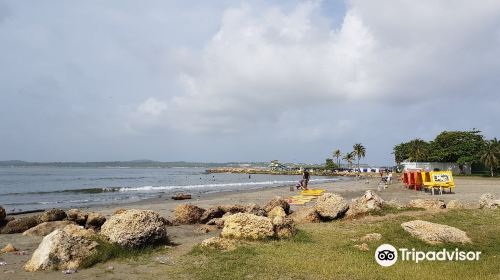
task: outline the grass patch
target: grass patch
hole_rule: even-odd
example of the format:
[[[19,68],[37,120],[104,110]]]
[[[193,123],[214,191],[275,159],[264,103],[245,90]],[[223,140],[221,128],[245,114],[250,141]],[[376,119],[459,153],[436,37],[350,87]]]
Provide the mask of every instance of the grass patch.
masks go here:
[[[466,231],[474,244],[463,245],[457,244],[429,245],[412,237],[401,228],[400,224],[415,219],[409,216],[403,215],[375,221],[358,221],[343,220],[326,223],[301,225],[299,232],[293,239],[246,244],[233,251],[225,252],[197,248],[183,257],[178,267],[172,268],[165,268],[164,275],[174,279],[180,278],[185,279],[434,279],[498,279],[500,275],[500,226],[500,211],[472,210],[455,210],[438,213],[428,213],[420,215],[418,219],[450,225]],[[424,261],[419,263],[398,261],[394,266],[385,268],[378,265],[373,258],[376,247],[385,243],[393,244],[396,248],[402,247],[424,251],[448,249],[452,250],[456,249],[468,251],[483,251],[479,262],[436,262]],[[371,232],[377,232],[383,235],[382,240],[368,243],[370,250],[366,252],[360,251],[352,246],[361,242],[351,241]]]
[[[90,267],[98,263],[103,263],[109,260],[116,259],[130,259],[137,260],[143,257],[148,256],[162,249],[158,246],[149,246],[141,248],[132,249],[123,247],[115,243],[109,242],[100,238],[94,238],[93,240],[97,242],[98,246],[95,252],[90,256],[82,262],[81,267],[86,268]]]
[[[314,242],[311,236],[307,231],[299,229],[296,234],[290,239],[292,242],[301,243],[312,243]]]
[[[410,207],[398,207],[390,206],[386,206],[380,209],[373,210],[368,213],[369,215],[380,216],[384,216],[388,214],[396,214],[404,212],[413,211],[422,211],[426,210],[424,208]]]

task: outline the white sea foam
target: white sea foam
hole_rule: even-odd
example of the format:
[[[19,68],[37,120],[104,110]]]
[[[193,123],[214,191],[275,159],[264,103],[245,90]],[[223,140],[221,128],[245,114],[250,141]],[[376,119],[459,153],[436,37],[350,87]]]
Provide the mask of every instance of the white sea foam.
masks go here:
[[[161,191],[177,189],[200,189],[207,188],[205,189],[216,188],[228,188],[232,187],[253,186],[269,186],[284,185],[288,184],[297,183],[297,181],[286,180],[288,181],[263,181],[259,182],[227,183],[214,183],[210,184],[188,185],[160,186],[152,186],[130,187],[125,187],[119,188],[119,192],[144,192]],[[313,179],[309,182],[331,182],[336,181],[339,179]]]

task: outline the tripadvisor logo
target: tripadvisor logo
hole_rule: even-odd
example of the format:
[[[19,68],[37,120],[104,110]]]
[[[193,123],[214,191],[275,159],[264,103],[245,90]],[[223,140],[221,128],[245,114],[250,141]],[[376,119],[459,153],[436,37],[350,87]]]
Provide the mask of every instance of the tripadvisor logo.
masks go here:
[[[401,261],[411,261],[417,263],[424,261],[479,261],[481,252],[479,251],[461,251],[457,248],[454,250],[443,249],[438,251],[418,251],[413,248],[410,250],[406,248],[401,248],[397,249],[393,246],[389,244],[383,244],[376,249],[374,257],[377,263],[382,266],[386,267],[394,265],[397,261],[399,256]]]
[[[391,266],[395,264],[397,262],[398,256],[396,248],[389,244],[382,244],[376,249],[375,254],[375,259],[378,264],[385,267]]]

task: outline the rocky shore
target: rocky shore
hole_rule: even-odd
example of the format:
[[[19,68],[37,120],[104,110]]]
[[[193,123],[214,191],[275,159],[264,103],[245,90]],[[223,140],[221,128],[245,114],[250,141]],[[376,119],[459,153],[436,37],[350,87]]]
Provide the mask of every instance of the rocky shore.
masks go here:
[[[229,194],[221,198],[208,200],[194,199],[188,203],[172,200],[167,204],[172,206],[171,214],[164,208],[167,202],[129,205],[125,208],[75,209],[50,209],[41,213],[14,217],[6,215],[4,209],[0,206],[0,245],[3,249],[0,258],[5,272],[20,274],[59,271],[70,274],[113,258],[111,253],[107,258],[95,258],[103,255],[103,251],[113,247],[122,250],[146,250],[150,248],[166,246],[173,249],[172,244],[189,251],[193,246],[208,247],[218,250],[233,250],[242,244],[292,238],[297,232],[297,226],[312,223],[326,223],[333,220],[356,220],[372,213],[414,210],[445,211],[449,209],[464,209],[468,208],[499,209],[500,202],[498,193],[486,193],[479,196],[447,196],[434,197],[421,193],[403,189],[396,183],[388,193],[372,191],[375,182],[356,180],[330,185],[328,191],[306,206],[290,206],[285,195],[287,188],[239,194]],[[467,232],[446,225],[414,220],[401,225],[408,234],[430,244],[452,242],[471,243]],[[376,233],[372,233],[355,246],[360,250],[367,250],[369,239],[380,238]],[[413,199],[401,200],[391,198],[393,194],[406,195]],[[490,189],[498,191],[498,186],[493,182]],[[280,194],[282,196],[265,196]]]

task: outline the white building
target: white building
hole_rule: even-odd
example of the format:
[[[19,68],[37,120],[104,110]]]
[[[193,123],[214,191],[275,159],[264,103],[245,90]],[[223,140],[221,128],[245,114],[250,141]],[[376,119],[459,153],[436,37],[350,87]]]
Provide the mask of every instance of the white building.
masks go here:
[[[436,169],[439,169],[439,171],[452,171],[452,174],[456,175],[460,174],[460,169],[458,164],[456,163],[442,162],[402,162],[401,165],[403,165],[403,170],[414,169],[421,169],[425,171],[432,171]],[[471,168],[470,164],[466,164],[465,166],[464,164],[463,170],[466,175],[470,175],[471,173]]]

